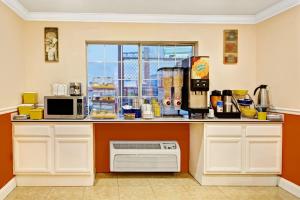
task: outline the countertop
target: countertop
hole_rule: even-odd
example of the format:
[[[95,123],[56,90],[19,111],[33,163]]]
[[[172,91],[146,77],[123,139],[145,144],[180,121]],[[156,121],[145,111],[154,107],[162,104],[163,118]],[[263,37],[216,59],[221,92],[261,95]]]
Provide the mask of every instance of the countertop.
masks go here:
[[[83,122],[98,123],[196,123],[217,122],[237,122],[241,123],[245,122],[249,123],[253,122],[254,123],[282,123],[282,121],[274,121],[266,120],[250,119],[246,118],[234,119],[227,119],[215,118],[211,119],[207,118],[201,119],[192,119],[176,117],[177,118],[171,118],[167,117],[163,118],[143,119],[125,120],[124,118],[110,119],[93,119],[89,117],[84,118],[86,119],[79,119],[75,120],[69,119],[52,119],[32,120],[12,120],[12,122],[70,122],[79,123]]]

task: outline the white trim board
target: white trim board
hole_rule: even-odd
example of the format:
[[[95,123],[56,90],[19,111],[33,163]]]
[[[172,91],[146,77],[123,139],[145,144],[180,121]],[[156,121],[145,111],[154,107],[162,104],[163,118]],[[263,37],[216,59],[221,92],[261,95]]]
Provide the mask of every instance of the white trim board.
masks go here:
[[[9,193],[13,191],[16,186],[16,181],[15,177],[13,178],[4,186],[0,189],[0,200],[4,200],[9,194]]]
[[[178,15],[156,14],[127,14],[105,13],[58,13],[32,12],[27,15],[26,20],[33,21],[67,21],[90,22],[109,22],[132,23],[180,23],[203,24],[254,24],[255,17],[251,15]]]
[[[219,186],[277,186],[278,182],[278,176],[276,175],[252,175],[238,174],[240,175],[232,174],[217,175],[209,174],[211,175],[206,174],[208,175],[203,175],[201,176],[200,180],[196,180],[202,185],[209,185],[214,186],[212,185]]]
[[[51,187],[58,186],[87,186],[94,186],[95,179],[95,175],[94,174],[88,175],[57,175],[53,176],[49,175],[40,175],[28,174],[24,174],[22,175],[16,175],[16,182],[18,187],[21,186],[39,186],[37,187],[47,186]]]
[[[26,20],[27,16],[28,16],[29,12],[18,0],[0,0],[18,15],[18,16],[25,20]]]
[[[7,113],[16,112],[17,110],[17,106],[11,106],[13,107],[0,108],[0,115],[7,114]]]
[[[256,23],[258,23],[268,19],[285,11],[296,6],[300,5],[300,0],[283,0],[279,2],[264,10],[263,10],[255,15],[255,19]]]
[[[278,186],[292,194],[299,198],[300,198],[300,186],[297,185],[281,177],[280,179],[279,177]]]
[[[255,24],[263,21],[276,15],[300,4],[300,0],[283,0],[278,3],[271,6],[265,9],[254,15],[175,15],[153,14],[133,14],[99,13],[67,13],[45,12],[30,12],[17,0],[0,0],[5,4],[24,20],[33,21],[69,21],[92,22],[116,22],[139,23],[182,23],[205,24]]]
[[[272,106],[271,111],[280,113],[289,114],[296,115],[300,115],[300,109],[287,108],[281,107],[273,107]]]

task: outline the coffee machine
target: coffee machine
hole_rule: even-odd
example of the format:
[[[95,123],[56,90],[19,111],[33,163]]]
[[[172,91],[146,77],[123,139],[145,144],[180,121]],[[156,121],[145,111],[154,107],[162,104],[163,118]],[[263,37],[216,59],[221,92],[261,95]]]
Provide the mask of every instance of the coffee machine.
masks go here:
[[[182,93],[182,102],[181,109],[188,111],[190,119],[193,115],[197,116],[197,114],[201,114],[203,119],[205,114],[209,112],[207,94],[209,90],[209,56],[193,56],[182,61],[182,66],[184,70]]]

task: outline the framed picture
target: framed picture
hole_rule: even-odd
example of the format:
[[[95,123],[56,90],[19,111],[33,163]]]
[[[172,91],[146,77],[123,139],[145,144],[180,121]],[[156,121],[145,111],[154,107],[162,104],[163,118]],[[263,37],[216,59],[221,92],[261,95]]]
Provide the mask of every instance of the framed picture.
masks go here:
[[[48,62],[58,62],[59,60],[59,48],[58,32],[58,28],[52,27],[46,27],[44,30],[44,37],[45,55],[45,61]]]
[[[223,37],[223,63],[226,64],[237,64],[238,60],[238,30],[224,30]]]

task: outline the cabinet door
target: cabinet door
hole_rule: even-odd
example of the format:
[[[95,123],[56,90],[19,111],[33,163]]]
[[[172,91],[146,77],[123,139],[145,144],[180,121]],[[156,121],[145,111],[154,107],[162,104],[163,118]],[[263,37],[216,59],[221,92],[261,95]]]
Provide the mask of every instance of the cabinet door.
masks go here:
[[[205,163],[205,169],[206,173],[240,173],[242,170],[242,145],[241,138],[221,138],[213,137],[211,138],[207,138],[206,142]]]
[[[208,137],[241,137],[242,135],[242,125],[237,124],[239,125],[232,124],[228,125],[224,124],[211,124],[213,125],[208,124],[210,125],[205,125],[206,135]]]
[[[36,137],[40,137],[45,136],[50,137],[52,131],[52,127],[51,125],[41,124],[20,124],[13,126],[14,132],[14,136],[26,137],[29,136]]]
[[[246,141],[246,167],[245,171],[249,173],[273,173],[277,174],[281,173],[281,148],[282,150],[281,138],[247,138]]]
[[[76,136],[83,137],[91,137],[93,132],[93,125],[91,124],[75,124],[77,125],[71,124],[66,124],[62,125],[55,125],[54,127],[55,131],[55,135],[61,137],[61,136],[65,136],[78,137]]]
[[[49,137],[37,138],[39,137],[28,137],[24,138],[20,137],[15,137],[14,140],[14,169],[16,174],[21,173],[50,173],[51,169],[51,141]]]
[[[89,138],[55,138],[55,172],[60,173],[91,173],[92,171],[92,163],[91,165],[93,152],[92,151],[91,139]]]
[[[246,136],[249,137],[280,137],[282,132],[282,128],[281,124],[275,124],[269,125],[265,124],[263,125],[247,125],[246,130]]]

